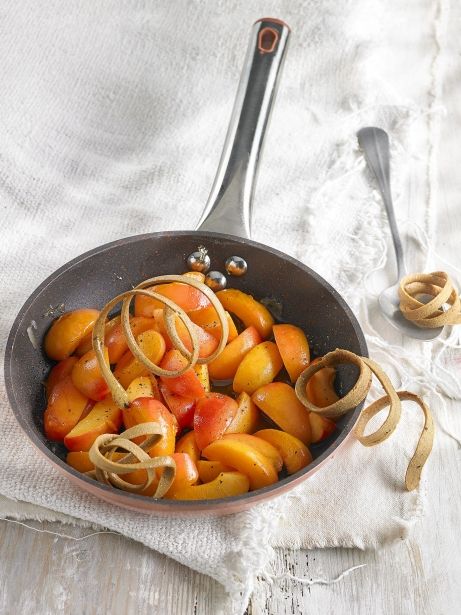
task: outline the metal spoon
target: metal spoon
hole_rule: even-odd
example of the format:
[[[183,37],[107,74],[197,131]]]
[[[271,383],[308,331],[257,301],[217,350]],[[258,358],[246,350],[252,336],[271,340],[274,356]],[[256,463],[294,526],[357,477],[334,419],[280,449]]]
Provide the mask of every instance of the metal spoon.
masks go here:
[[[389,139],[388,135],[384,130],[374,127],[365,127],[358,131],[357,135],[359,144],[363,151],[368,165],[375,177],[386,209],[396,256],[398,278],[397,283],[382,291],[378,299],[381,310],[386,319],[397,329],[406,335],[421,340],[426,341],[436,338],[442,331],[443,327],[431,329],[422,329],[405,319],[399,308],[400,301],[398,291],[400,279],[406,275],[402,246],[397,227],[393,206],[390,187],[390,166]]]

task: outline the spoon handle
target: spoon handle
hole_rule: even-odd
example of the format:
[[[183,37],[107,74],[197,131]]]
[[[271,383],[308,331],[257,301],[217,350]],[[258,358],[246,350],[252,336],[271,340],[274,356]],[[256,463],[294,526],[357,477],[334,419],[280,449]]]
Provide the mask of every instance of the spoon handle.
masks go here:
[[[405,267],[403,255],[403,249],[396,222],[391,193],[390,184],[390,164],[389,141],[388,135],[384,130],[374,127],[364,127],[357,134],[359,144],[363,151],[368,165],[375,177],[385,206],[390,227],[396,256],[398,276],[400,280],[405,274]]]

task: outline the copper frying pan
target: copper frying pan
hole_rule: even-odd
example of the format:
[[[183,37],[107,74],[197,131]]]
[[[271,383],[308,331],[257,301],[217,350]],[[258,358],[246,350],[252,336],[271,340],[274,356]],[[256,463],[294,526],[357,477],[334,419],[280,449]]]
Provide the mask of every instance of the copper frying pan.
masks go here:
[[[41,383],[52,365],[41,349],[43,338],[52,321],[48,308],[65,303],[65,311],[83,307],[101,307],[111,298],[152,275],[184,272],[186,257],[200,245],[206,246],[215,269],[223,269],[225,259],[234,254],[243,257],[249,265],[247,275],[232,279],[232,286],[261,298],[271,296],[283,306],[282,320],[296,324],[307,332],[313,353],[321,355],[340,346],[363,356],[368,354],[364,337],[356,318],[340,295],[314,271],[293,258],[250,239],[250,211],[259,157],[290,33],[288,26],[280,20],[264,18],[254,24],[222,156],[208,202],[197,231],[161,232],[130,237],[101,246],[70,261],[46,279],[25,302],[13,324],[6,347],[5,378],[9,401],[19,425],[42,454],[79,487],[111,503],[135,510],[160,514],[225,514],[238,511],[278,495],[305,480],[336,452],[356,423],[361,406],[341,418],[336,432],[331,439],[313,447],[314,460],[307,468],[266,488],[240,496],[217,500],[191,502],[187,501],[156,500],[110,488],[82,475],[66,464],[64,447],[46,439],[43,433],[42,418],[45,401]],[[340,369],[337,384],[341,393],[347,392],[354,384],[354,373]],[[34,335],[40,344],[36,349],[29,339],[28,330],[34,322]]]

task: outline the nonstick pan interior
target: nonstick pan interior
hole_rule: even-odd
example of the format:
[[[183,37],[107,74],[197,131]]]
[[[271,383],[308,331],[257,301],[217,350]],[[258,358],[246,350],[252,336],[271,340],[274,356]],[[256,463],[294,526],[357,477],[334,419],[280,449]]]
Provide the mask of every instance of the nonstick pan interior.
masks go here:
[[[282,320],[298,325],[306,332],[314,355],[321,355],[338,347],[350,350],[360,355],[367,355],[366,343],[356,319],[342,298],[316,273],[299,262],[277,251],[252,241],[221,234],[196,232],[168,232],[137,236],[107,244],[77,258],[61,268],[40,285],[22,308],[12,328],[6,349],[5,374],[10,403],[21,426],[36,446],[75,481],[106,499],[114,501],[113,489],[83,476],[66,464],[64,447],[45,438],[42,423],[45,400],[42,384],[52,364],[42,352],[44,335],[59,311],[87,307],[101,308],[109,299],[149,277],[170,273],[180,274],[186,270],[186,257],[201,244],[208,249],[213,269],[224,270],[224,261],[231,255],[241,255],[248,263],[248,273],[240,278],[230,278],[229,285],[250,293],[259,299],[270,298],[282,306]],[[201,502],[174,502],[170,500],[155,501],[145,497],[117,491],[116,500],[118,504],[134,508],[169,513],[199,511],[221,513],[242,509],[256,502],[281,492],[303,479],[334,451],[352,429],[361,407],[340,419],[334,437],[312,448],[315,460],[308,468],[271,486],[257,492],[226,499]],[[340,369],[338,380],[339,393],[343,394],[353,386],[355,373]]]

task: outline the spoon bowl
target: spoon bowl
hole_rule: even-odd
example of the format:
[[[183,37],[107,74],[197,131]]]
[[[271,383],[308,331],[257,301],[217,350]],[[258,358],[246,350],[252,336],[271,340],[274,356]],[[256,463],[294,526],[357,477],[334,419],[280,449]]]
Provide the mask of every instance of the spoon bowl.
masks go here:
[[[365,127],[358,131],[357,135],[359,144],[363,151],[367,164],[375,177],[386,209],[396,256],[398,280],[402,279],[405,275],[405,268],[403,254],[403,248],[398,231],[392,200],[390,185],[390,159],[388,134],[382,129],[375,127]],[[406,319],[400,309],[399,285],[398,281],[381,292],[378,301],[382,313],[391,325],[405,335],[423,341],[429,341],[439,336],[444,327],[428,329],[419,327]],[[424,303],[425,297],[419,297]],[[433,297],[427,297],[428,301]]]

